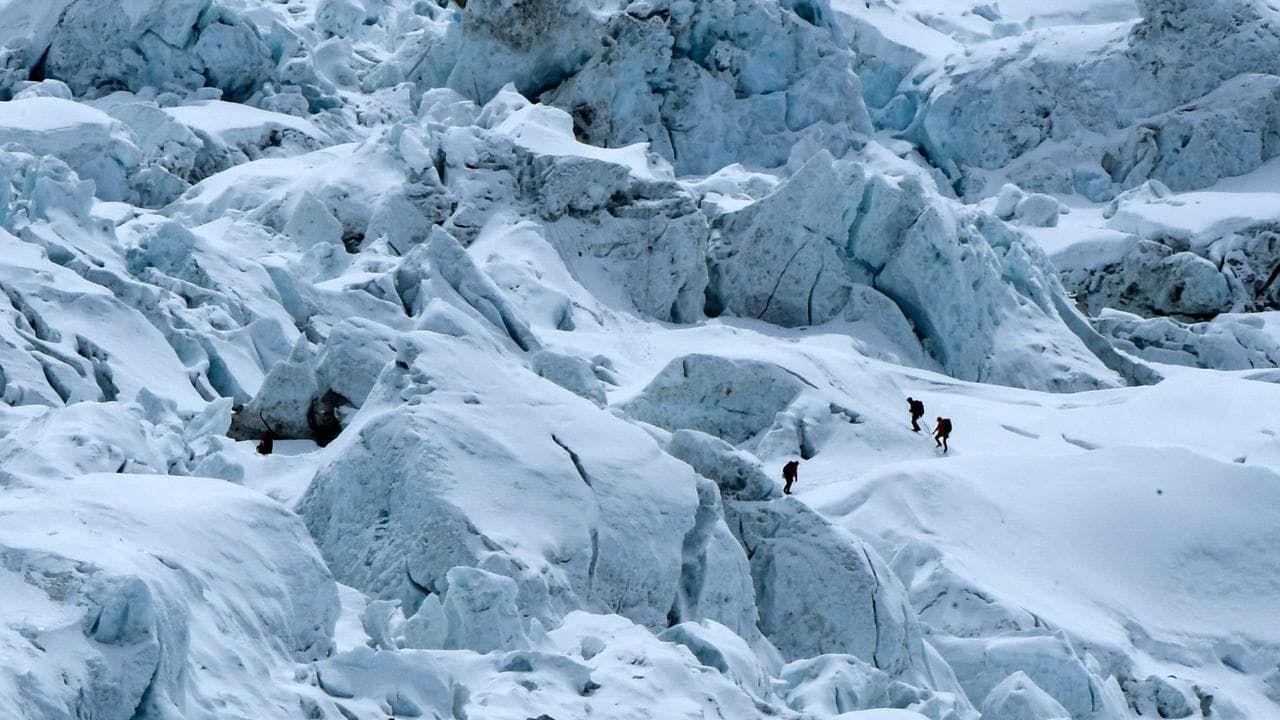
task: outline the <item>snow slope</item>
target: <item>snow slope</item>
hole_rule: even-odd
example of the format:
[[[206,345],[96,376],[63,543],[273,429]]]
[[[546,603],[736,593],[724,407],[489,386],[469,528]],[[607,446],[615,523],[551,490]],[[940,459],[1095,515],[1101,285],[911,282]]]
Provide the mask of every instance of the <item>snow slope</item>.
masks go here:
[[[1280,446],[1273,410],[1280,401],[1280,237],[1276,234],[1280,19],[1261,1],[1088,0],[960,4],[921,0],[615,0],[422,2],[406,0],[63,0],[46,6],[0,0],[0,684],[0,715],[37,719],[312,718],[839,718],[843,720],[1266,720],[1280,715]],[[908,395],[956,426],[946,453],[909,427]],[[783,495],[780,469],[799,459],[796,493]]]

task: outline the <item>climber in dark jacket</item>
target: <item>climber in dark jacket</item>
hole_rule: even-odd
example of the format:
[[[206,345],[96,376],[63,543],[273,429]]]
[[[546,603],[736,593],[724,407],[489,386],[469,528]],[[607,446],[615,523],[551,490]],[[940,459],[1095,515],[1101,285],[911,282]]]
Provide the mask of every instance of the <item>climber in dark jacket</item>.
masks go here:
[[[941,447],[945,453],[948,449],[947,442],[952,429],[952,423],[949,418],[937,417],[934,433],[937,448]]]
[[[261,409],[258,413],[266,430],[260,440],[257,446],[257,451],[259,454],[268,455],[272,453],[274,448],[274,441],[279,437],[271,425],[266,419]]]
[[[782,473],[785,482],[783,492],[788,495],[791,494],[791,488],[798,478],[798,468],[799,462],[796,460],[791,460],[784,465]]]
[[[908,396],[907,401],[911,416],[912,428],[913,432],[919,432],[920,428],[918,421],[923,417],[925,410],[923,402],[912,398]]]

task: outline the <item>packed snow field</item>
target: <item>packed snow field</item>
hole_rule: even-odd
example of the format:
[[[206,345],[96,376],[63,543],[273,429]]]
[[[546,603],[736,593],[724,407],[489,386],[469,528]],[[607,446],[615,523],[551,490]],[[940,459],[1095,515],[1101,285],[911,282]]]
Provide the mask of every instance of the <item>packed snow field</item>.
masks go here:
[[[1266,720],[1280,713],[1280,152],[1280,12],[1260,0],[1072,0],[1068,2],[897,0],[0,0],[0,716],[33,720],[755,718],[874,720]],[[956,426],[945,453],[928,434],[943,416]],[[925,432],[912,432],[907,397],[923,400]],[[800,460],[795,493],[783,494],[781,467]]]

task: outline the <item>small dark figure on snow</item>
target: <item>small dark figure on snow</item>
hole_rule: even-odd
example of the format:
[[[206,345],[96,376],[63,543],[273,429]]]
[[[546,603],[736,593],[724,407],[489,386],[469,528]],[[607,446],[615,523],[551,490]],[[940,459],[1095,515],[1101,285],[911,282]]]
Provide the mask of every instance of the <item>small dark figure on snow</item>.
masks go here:
[[[260,410],[259,415],[266,429],[257,446],[257,451],[259,454],[268,455],[273,452],[274,442],[277,438],[277,435],[272,428],[270,424]]]
[[[925,413],[923,402],[912,398],[908,396],[907,401],[911,415],[912,427],[913,432],[919,432],[921,428],[918,423]]]
[[[799,461],[795,460],[791,460],[784,465],[782,475],[785,482],[783,492],[788,495],[791,494],[791,488],[798,478],[798,471]]]
[[[948,449],[947,445],[947,441],[952,430],[952,423],[949,418],[937,417],[934,433],[937,448],[941,447],[945,453]]]

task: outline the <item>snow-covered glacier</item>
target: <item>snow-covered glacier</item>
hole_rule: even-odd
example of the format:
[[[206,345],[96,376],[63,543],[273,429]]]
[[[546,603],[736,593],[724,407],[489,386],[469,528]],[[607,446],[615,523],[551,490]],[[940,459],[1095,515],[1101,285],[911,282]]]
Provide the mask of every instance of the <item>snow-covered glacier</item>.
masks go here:
[[[1268,720],[1280,708],[1280,192],[1280,11],[1259,0],[974,0],[0,0],[0,715],[31,720],[758,718],[869,720]],[[911,427],[907,396],[925,402],[924,430],[949,417],[956,429],[946,450]],[[799,481],[784,492],[781,469],[798,460]]]

